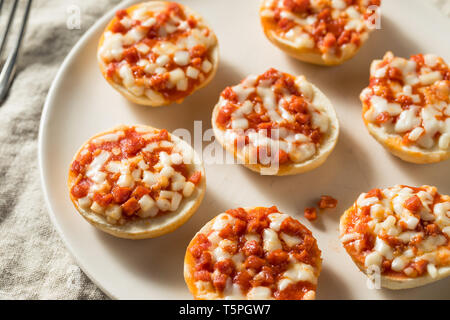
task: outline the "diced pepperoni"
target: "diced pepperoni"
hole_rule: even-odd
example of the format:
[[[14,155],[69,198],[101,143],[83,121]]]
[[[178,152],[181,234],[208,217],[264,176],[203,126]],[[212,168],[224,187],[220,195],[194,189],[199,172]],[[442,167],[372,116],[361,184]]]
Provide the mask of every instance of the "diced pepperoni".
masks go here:
[[[271,68],[268,70],[260,76],[260,79],[263,80],[269,80],[272,84],[282,77],[282,74],[277,70],[273,68]]]
[[[361,216],[364,217],[369,217],[370,215],[370,206],[364,206],[366,207],[362,207],[361,210]]]
[[[420,71],[420,69],[424,66],[425,62],[424,55],[422,54],[418,54],[416,55],[412,55],[410,59],[416,62],[417,66],[416,67],[416,71]]]
[[[221,108],[218,113],[216,121],[219,126],[225,127],[227,124],[231,119],[231,115],[235,110],[237,108],[230,104],[227,104],[227,105]]]
[[[222,93],[221,96],[225,99],[230,101],[234,103],[237,103],[238,101],[238,97],[236,93],[235,93],[231,87],[227,87]]]
[[[207,236],[203,234],[199,234],[196,238],[197,242],[197,244],[201,246],[203,249],[204,250],[208,249],[211,244]]]
[[[139,59],[139,55],[136,48],[134,47],[130,47],[125,50],[123,54],[124,55],[124,59],[129,63],[132,64],[136,63]]]
[[[376,197],[377,198],[380,200],[383,198],[381,190],[377,188],[375,188],[371,190],[366,194],[366,198]]]
[[[413,268],[417,270],[418,276],[420,276],[422,275],[426,272],[427,268],[428,261],[424,260],[420,260],[418,261],[413,263]]]
[[[141,198],[145,195],[150,194],[151,190],[143,186],[137,186],[131,195],[137,199],[139,199]]]
[[[71,165],[71,171],[74,173],[78,175],[79,174],[82,172],[82,167],[79,161],[75,160],[74,160]]]
[[[414,213],[419,211],[422,206],[422,203],[420,199],[417,195],[414,195],[406,200],[404,204],[404,207]]]
[[[233,226],[231,224],[227,224],[226,226],[219,231],[219,236],[224,239],[231,239],[235,237],[236,236],[233,230]]]
[[[230,215],[241,220],[247,220],[247,216],[248,216],[247,212],[242,208],[239,208],[235,209],[230,209],[225,212]]]
[[[353,44],[357,45],[355,46],[360,46],[361,42],[361,38],[358,33],[354,32],[353,31],[350,42]]]
[[[120,141],[121,148],[123,153],[125,153],[128,157],[136,155],[146,144],[144,140],[139,136],[130,136]]]
[[[382,113],[378,114],[375,120],[376,123],[378,124],[382,124],[388,122],[391,118],[391,116],[386,112],[380,112]]]
[[[116,73],[117,67],[116,63],[110,63],[107,68],[106,73],[107,77],[109,78],[113,78]]]
[[[290,217],[288,217],[282,222],[280,227],[280,231],[286,233],[290,235],[302,235],[303,232],[307,231],[307,229],[301,225],[301,223],[294,219]]]
[[[363,222],[364,221],[359,221],[355,226],[355,231],[358,233],[362,234],[367,233],[369,229],[367,223]]]
[[[323,195],[320,200],[318,204],[318,205],[320,209],[331,208],[336,208],[338,201],[332,197],[327,195]]]
[[[128,14],[126,10],[125,9],[121,9],[121,10],[116,11],[116,17],[120,20],[127,16],[128,16]]]
[[[72,187],[71,192],[72,195],[77,198],[81,198],[86,197],[89,191],[91,183],[87,180],[82,180]]]
[[[150,80],[151,86],[154,90],[159,91],[163,90],[166,88],[168,80],[169,80],[169,76],[166,72],[165,74],[161,74],[153,75]]]
[[[284,2],[283,3],[286,8],[292,12],[300,14],[302,13],[306,13],[310,7],[310,0],[284,0]]]
[[[291,20],[287,18],[281,18],[278,22],[278,26],[284,31],[286,31],[292,29],[295,25],[295,23]]]
[[[190,55],[192,59],[195,58],[201,58],[203,59],[207,51],[205,46],[200,44],[195,46],[190,49]]]
[[[267,255],[267,259],[270,264],[275,265],[279,265],[284,263],[288,261],[289,257],[288,253],[280,249],[279,249],[272,251]]]
[[[115,186],[112,190],[111,193],[112,193],[114,202],[118,204],[121,204],[128,200],[132,191],[130,188],[124,187]]]
[[[255,276],[252,281],[253,286],[270,286],[275,282],[275,278],[273,272],[273,271],[270,267],[266,266],[262,267],[262,271],[257,274],[257,277]]]
[[[223,260],[217,261],[214,267],[215,269],[220,271],[222,273],[227,275],[231,275],[233,273],[234,269],[234,264],[232,260],[230,259],[227,259]]]
[[[234,282],[240,286],[242,291],[245,293],[246,292],[251,288],[251,284],[250,281],[251,281],[253,277],[252,276],[248,271],[244,270],[239,272],[238,272],[234,278],[233,281]]]
[[[187,22],[190,28],[195,28],[197,25],[197,21],[194,19],[196,18],[190,17],[187,20]]]
[[[317,15],[317,19],[320,21],[325,21],[330,19],[331,17],[331,9],[329,8],[323,8],[320,13]]]
[[[375,242],[375,238],[372,234],[366,233],[364,233],[362,239],[360,239],[360,241],[359,246],[362,252],[366,251],[367,250],[371,250],[373,247]]]
[[[307,105],[306,101],[302,98],[298,96],[293,96],[290,101],[287,107],[288,110],[294,113],[306,113],[307,111]]]
[[[240,219],[238,219],[233,225],[233,231],[235,234],[240,236],[241,235],[245,232],[247,225],[248,224],[244,221]]]
[[[317,129],[315,129],[311,131],[310,135],[309,135],[312,141],[312,142],[316,143],[320,142],[321,136],[322,136],[319,130]]]
[[[211,279],[211,273],[209,271],[205,270],[194,271],[194,279],[197,281],[210,281]]]
[[[297,113],[296,115],[295,113],[295,118],[298,123],[302,125],[309,123],[311,119],[311,115],[303,113]]]
[[[323,46],[326,48],[332,48],[336,45],[337,41],[335,35],[333,33],[329,32],[329,34],[328,32],[324,38],[323,42]]]
[[[288,153],[287,153],[283,150],[279,150],[278,153],[278,163],[280,164],[284,164],[288,162],[289,161],[289,157]]]
[[[352,34],[351,30],[344,30],[346,31],[342,32],[337,40],[337,44],[340,46],[344,45],[345,44],[350,42],[352,38]]]
[[[224,289],[226,285],[226,282],[228,278],[228,276],[224,274],[220,273],[219,274],[213,273],[213,284],[216,289],[220,292],[222,292]]]
[[[191,60],[191,64],[193,67],[200,68],[203,62],[203,60],[202,59],[197,57],[198,58],[194,58]]]
[[[135,78],[143,78],[145,75],[145,71],[139,66],[136,65],[131,67],[132,72]]]
[[[189,248],[189,251],[193,257],[197,259],[201,257],[203,250],[201,246],[198,245],[194,245]]]
[[[315,239],[311,236],[310,235],[306,235],[303,240],[301,244],[299,244],[294,247],[295,251],[293,254],[296,259],[301,262],[312,265],[315,265],[317,261],[316,262],[318,256],[320,256],[320,252],[317,248]]]
[[[244,263],[244,267],[247,269],[253,269],[258,272],[265,264],[265,260],[254,255],[251,255],[246,259]]]
[[[188,180],[189,181],[193,183],[194,185],[198,185],[200,182],[202,177],[202,173],[201,171],[197,171],[193,173]]]
[[[255,240],[251,240],[246,242],[242,249],[242,251],[246,257],[253,255],[257,256],[261,256],[263,253],[263,251],[261,245]]]
[[[265,215],[267,216],[273,213],[278,213],[279,211],[277,207],[275,206],[271,206],[273,207],[265,208],[261,208],[261,210],[263,210]]]
[[[316,208],[312,207],[311,207],[304,209],[304,214],[305,218],[309,220],[309,221],[313,221],[317,219],[317,212]]]
[[[140,209],[140,206],[136,198],[132,197],[131,198],[127,200],[123,205],[122,203],[122,209],[125,214],[129,216],[133,215],[136,212]]]
[[[161,130],[160,130],[157,136],[158,137],[153,138],[152,141],[168,141],[169,139],[169,134],[167,130],[163,129]]]
[[[252,233],[258,233],[263,232],[261,231],[269,226],[269,221],[263,217],[259,216],[253,216],[255,217],[250,217],[250,219],[247,225],[247,232]]]
[[[199,270],[206,270],[213,271],[213,264],[212,257],[211,253],[207,251],[203,251],[200,255],[198,260],[196,264],[196,269]]]
[[[159,162],[159,155],[151,152],[142,152],[145,162],[150,166],[148,167],[152,167],[155,165]]]
[[[113,198],[112,194],[108,193],[109,194],[103,194],[95,193],[93,197],[93,200],[103,207],[105,207],[109,205],[113,200]]]
[[[408,96],[404,95],[401,95],[401,96],[397,98],[397,101],[403,106],[401,107],[406,107],[412,105],[413,103],[412,98]]]
[[[387,260],[384,260],[382,263],[382,272],[384,272],[391,269],[391,261]]]
[[[111,28],[111,32],[116,33],[125,33],[127,30],[123,24],[119,21],[115,21],[112,25]]]
[[[396,81],[403,82],[403,75],[401,71],[397,68],[391,67],[388,72],[388,78],[391,80]]]

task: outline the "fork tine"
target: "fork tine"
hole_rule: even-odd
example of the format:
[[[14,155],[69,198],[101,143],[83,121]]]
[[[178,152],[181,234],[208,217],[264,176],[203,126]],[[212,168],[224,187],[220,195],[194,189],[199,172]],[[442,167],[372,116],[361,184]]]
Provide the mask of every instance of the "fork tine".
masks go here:
[[[9,15],[8,21],[5,29],[2,35],[0,45],[0,57],[6,44],[9,32],[16,10],[18,4],[18,0],[15,0],[15,1]],[[3,4],[3,0],[2,0],[0,5],[0,9]]]
[[[1,14],[2,5],[3,7],[4,0],[0,0],[0,12]]]
[[[7,59],[1,71],[0,76],[0,102],[3,102],[8,92],[12,79],[13,79],[16,67],[16,62],[18,54],[25,31],[27,23],[32,2],[32,0],[28,0],[24,13],[20,31],[15,45],[12,52],[9,54]],[[16,0],[15,6],[16,4],[18,0]]]

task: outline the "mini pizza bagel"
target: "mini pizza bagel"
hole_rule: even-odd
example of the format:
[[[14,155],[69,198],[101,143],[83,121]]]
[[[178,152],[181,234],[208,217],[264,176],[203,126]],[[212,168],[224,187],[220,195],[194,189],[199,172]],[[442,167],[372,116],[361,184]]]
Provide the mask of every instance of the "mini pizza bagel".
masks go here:
[[[308,229],[295,219],[286,214],[280,213],[276,207],[267,208],[261,207],[231,209],[219,215],[206,224],[194,237],[187,248],[184,264],[184,276],[188,287],[195,299],[208,300],[222,299],[257,300],[275,299],[280,300],[308,300],[315,299],[317,283],[321,268],[321,252],[318,248],[316,240]]]
[[[394,187],[382,189],[374,189],[366,193],[361,194],[353,206],[344,213],[340,220],[340,239],[347,252],[361,271],[367,274],[372,274],[376,273],[381,275],[381,286],[391,289],[404,289],[416,287],[440,280],[450,275],[450,195],[440,195],[435,187],[428,186],[416,187],[398,185]]]
[[[272,43],[291,56],[302,61],[320,65],[332,66],[341,64],[354,56],[369,37],[370,32],[374,29],[374,24],[376,20],[377,7],[381,4],[381,0],[263,0],[260,9],[260,18],[265,35]]]
[[[156,107],[170,104],[174,102],[180,103],[188,96],[197,90],[207,85],[215,75],[219,60],[219,53],[217,39],[214,33],[201,16],[184,6],[173,2],[155,1],[150,1],[134,5],[125,10],[119,10],[106,28],[99,42],[97,57],[102,74],[112,87],[129,100],[138,104]]]
[[[263,74],[256,76],[248,76],[239,84],[225,89],[213,111],[212,124],[216,138],[220,144],[240,162],[250,169],[264,175],[290,175],[302,173],[313,169],[323,164],[336,145],[339,133],[339,123],[333,106],[324,94],[302,76],[296,77],[279,71],[275,69],[270,69]]]
[[[135,126],[120,126],[94,136],[85,143],[76,154],[69,169],[68,185],[70,197],[77,211],[92,225],[105,232],[120,238],[137,239],[153,238],[171,232],[187,221],[197,209],[203,198],[206,188],[205,174],[200,158],[187,143],[166,131],[146,126],[139,125]]]
[[[450,69],[443,59],[433,54],[417,54],[408,59],[395,57],[392,52],[387,52],[383,59],[373,61],[370,72],[370,85],[362,91],[360,98],[363,105],[363,120],[370,134],[382,145],[394,155],[406,161],[421,164],[439,162],[450,158]]]

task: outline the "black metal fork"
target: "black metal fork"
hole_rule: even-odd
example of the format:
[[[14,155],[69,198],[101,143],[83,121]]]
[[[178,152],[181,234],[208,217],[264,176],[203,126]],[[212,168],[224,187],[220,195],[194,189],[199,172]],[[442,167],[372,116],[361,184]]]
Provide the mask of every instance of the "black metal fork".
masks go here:
[[[32,2],[32,0],[27,0],[26,6],[23,15],[19,33],[16,40],[11,52],[9,53],[3,66],[0,72],[0,103],[2,103],[6,97],[10,87],[15,74],[16,67],[18,55],[25,31],[27,23]],[[9,33],[15,14],[18,4],[19,0],[15,0],[11,8],[6,26],[0,38],[0,58],[6,45]],[[4,3],[4,0],[0,0],[0,14]]]

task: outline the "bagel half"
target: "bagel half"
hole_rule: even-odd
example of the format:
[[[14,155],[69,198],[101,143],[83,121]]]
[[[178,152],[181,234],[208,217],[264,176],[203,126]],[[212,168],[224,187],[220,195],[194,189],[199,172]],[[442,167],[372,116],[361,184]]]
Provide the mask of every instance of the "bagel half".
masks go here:
[[[382,60],[374,60],[371,65],[370,85],[362,91],[360,99],[363,105],[363,120],[370,134],[391,153],[405,161],[420,164],[434,163],[450,159],[450,101],[449,97],[450,87],[450,69],[442,58],[429,54],[425,55],[419,54],[407,59],[395,57],[392,52],[388,52]]]
[[[260,9],[260,17],[263,30],[267,38],[276,46],[291,56],[302,61],[315,64],[328,66],[339,65],[355,56],[363,44],[369,39],[369,34],[374,28],[377,16],[376,8],[380,6],[380,0],[366,2],[358,1],[349,4],[344,1],[325,1],[293,0],[285,1],[263,0]]]
[[[147,126],[137,125],[135,126],[120,126],[96,135],[88,140],[75,155],[69,170],[68,184],[71,201],[81,216],[98,229],[117,237],[131,239],[143,239],[157,237],[173,231],[186,222],[198,208],[204,196],[206,185],[204,169],[200,158],[186,142],[164,130],[157,129]],[[166,153],[163,158],[161,149]],[[173,153],[180,156],[171,156]]]
[[[382,189],[374,189],[366,193],[361,194],[355,204],[344,213],[340,220],[340,237],[344,247],[354,262],[362,272],[372,276],[376,273],[380,274],[381,286],[390,289],[406,289],[425,285],[450,276],[450,197],[446,195],[440,195],[435,187],[425,186],[417,188],[399,185],[391,188]]]
[[[337,142],[339,134],[339,125],[335,110],[326,96],[316,87],[310,83],[302,76],[295,77],[271,68],[261,76],[249,76],[238,85],[227,88],[223,91],[219,101],[214,108],[212,116],[212,125],[216,138],[223,147],[229,152],[241,163],[253,171],[266,175],[291,175],[298,174],[315,169],[324,163],[333,150]],[[278,130],[281,138],[282,130],[288,128],[286,137],[281,139],[270,139],[269,143],[277,149],[288,154],[289,160],[283,163],[282,155],[267,159],[262,164],[252,150],[251,143],[265,143],[264,138],[259,136],[252,140],[252,130],[263,133],[273,129]],[[268,111],[268,105],[264,102],[272,99],[273,92],[282,95],[281,99],[270,102],[272,111]],[[242,148],[236,147],[236,139],[250,139],[250,143],[246,143]],[[318,133],[321,139],[315,143],[310,136]],[[272,127],[260,129],[257,127],[262,125],[266,126],[270,122]],[[233,123],[239,125],[242,121],[243,126],[234,128]],[[286,103],[291,106],[289,111],[285,110]],[[290,105],[285,99],[291,99]]]
[[[288,215],[280,213],[276,207],[269,208],[256,207],[229,210],[219,215],[207,223],[194,237],[187,249],[184,262],[184,275],[187,286],[195,299],[205,300],[228,299],[250,300],[254,299],[263,300],[269,299],[286,300],[308,300],[315,299],[317,282],[321,269],[321,253],[314,238],[309,230],[299,222]]]
[[[219,52],[217,38],[212,30],[200,15],[189,8],[173,2],[157,1],[150,1],[134,5],[124,10],[120,10],[107,26],[99,41],[97,57],[101,72],[110,85],[130,101],[142,105],[157,107],[170,104],[174,102],[181,103],[186,97],[207,85],[215,75],[219,64]]]

